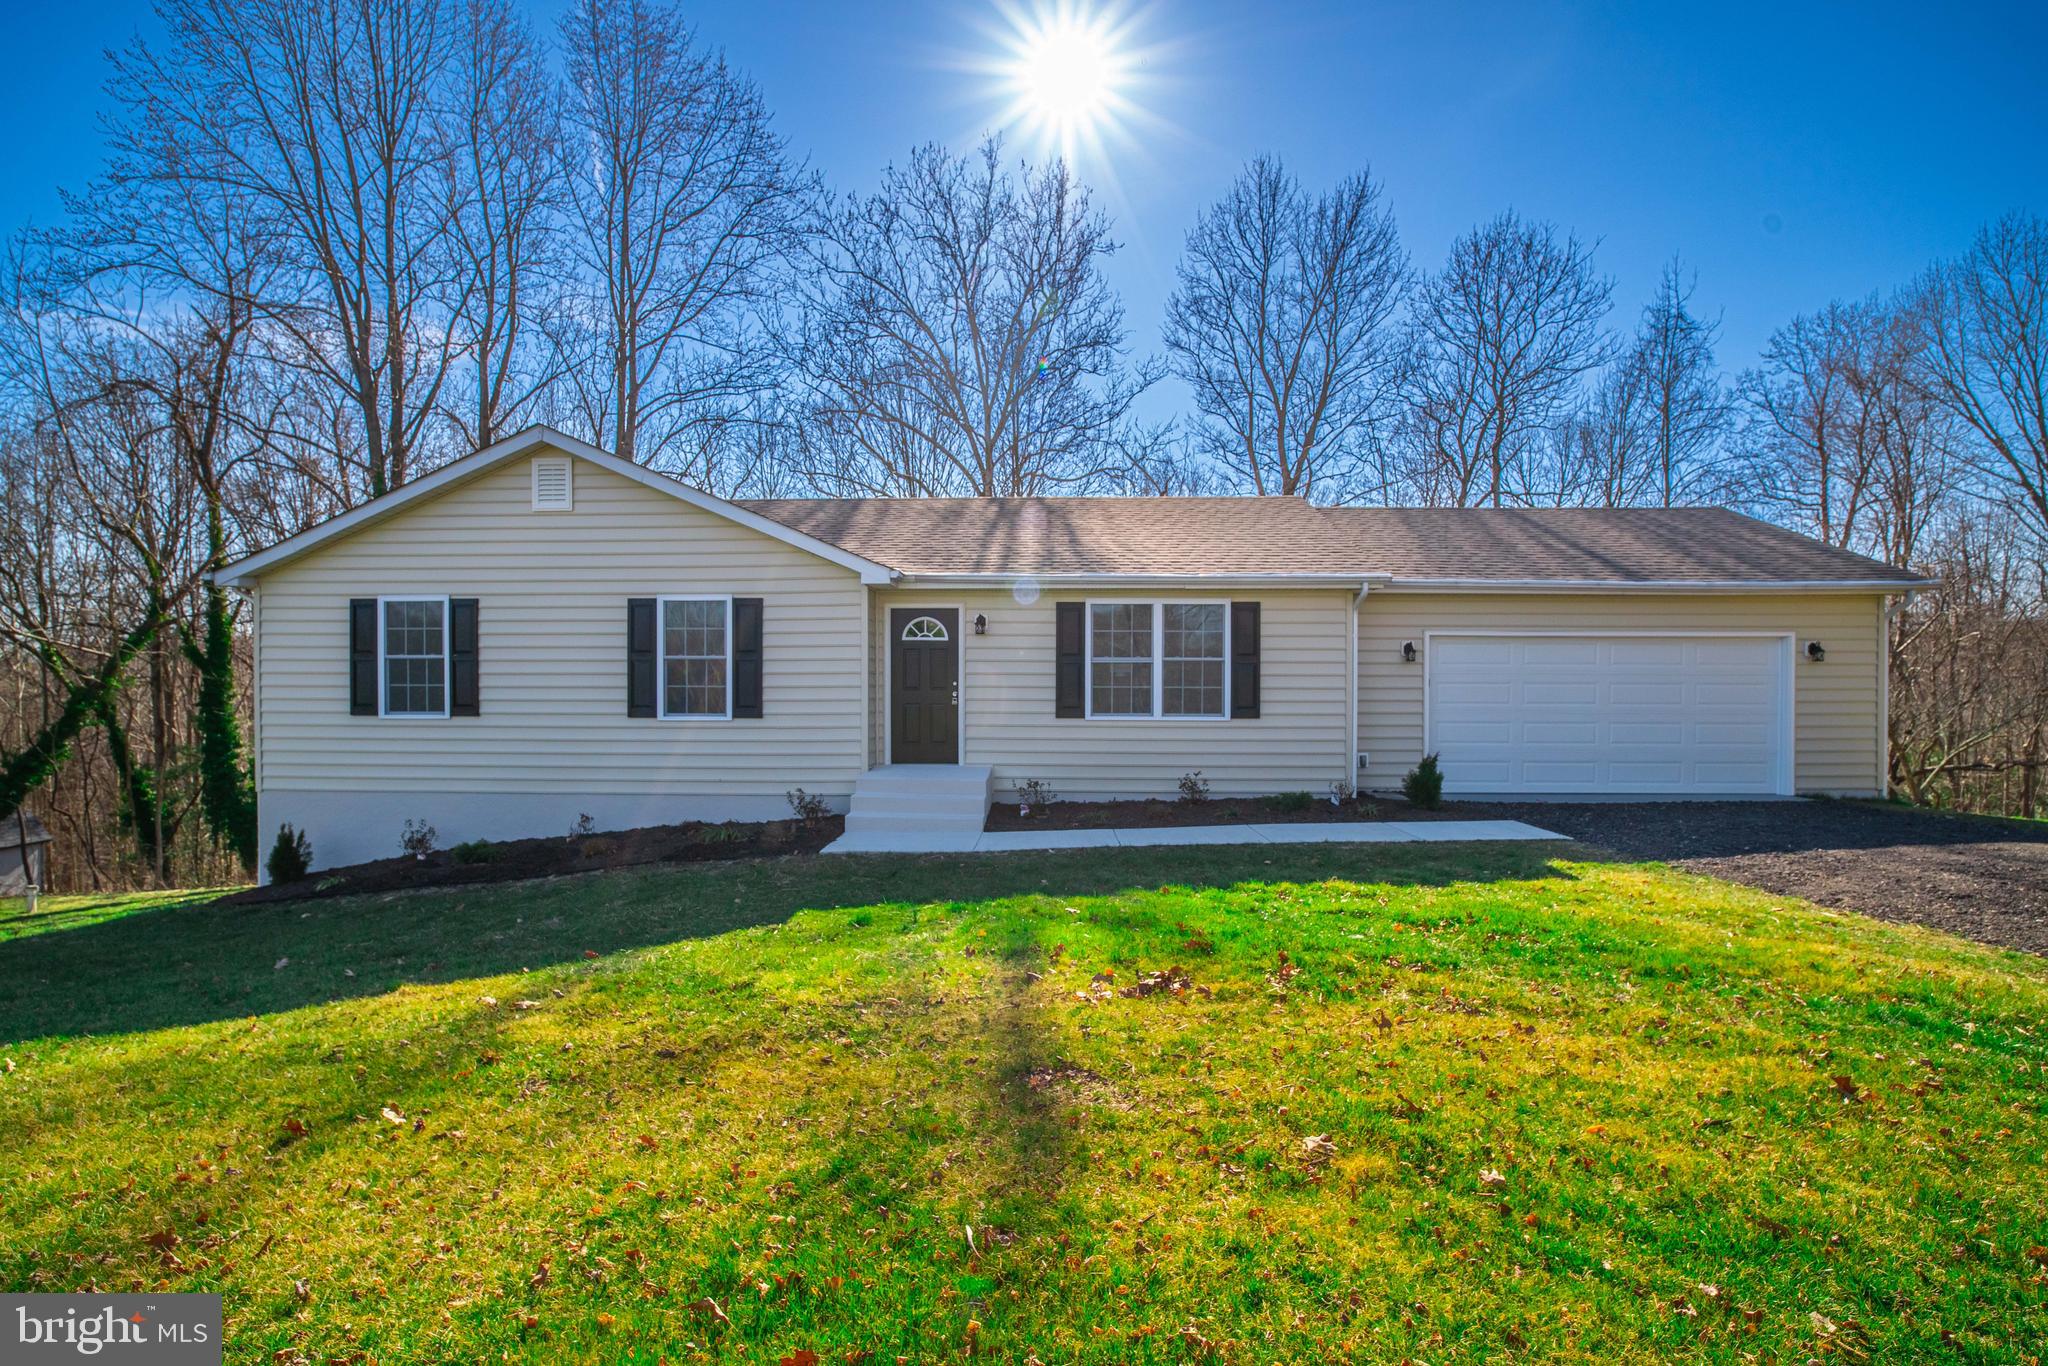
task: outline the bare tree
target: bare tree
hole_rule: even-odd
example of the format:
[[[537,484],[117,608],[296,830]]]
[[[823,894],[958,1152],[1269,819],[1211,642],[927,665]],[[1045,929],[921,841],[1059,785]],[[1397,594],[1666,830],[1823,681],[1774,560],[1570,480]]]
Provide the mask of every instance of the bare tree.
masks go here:
[[[447,0],[162,0],[158,10],[169,36],[162,52],[139,41],[115,57],[110,91],[127,102],[138,128],[131,173],[193,183],[249,200],[296,271],[264,304],[265,314],[297,340],[296,361],[331,383],[351,411],[360,435],[336,454],[355,465],[360,483],[343,494],[376,496],[409,480],[427,445],[442,388],[461,346],[451,323],[463,308],[462,281],[446,248],[453,204],[439,109],[456,34]]]
[[[451,242],[462,278],[457,323],[475,379],[467,410],[457,401],[448,405],[467,447],[485,447],[516,428],[560,375],[565,359],[546,330],[558,322],[571,265],[560,258],[566,244],[561,216],[559,108],[544,51],[527,24],[497,0],[465,0],[442,140],[452,163],[446,180],[455,201],[448,216]]]
[[[1198,431],[1202,449],[1241,485],[1258,494],[1344,495],[1365,466],[1363,456],[1397,370],[1399,352],[1388,326],[1407,286],[1407,263],[1380,189],[1364,171],[1313,197],[1273,158],[1261,157],[1248,164],[1224,198],[1204,213],[1188,237],[1167,311],[1164,340],[1175,372],[1188,384],[1204,420]]]
[[[1724,475],[1718,455],[1729,419],[1729,403],[1720,380],[1712,346],[1717,325],[1697,317],[1689,308],[1693,286],[1675,261],[1667,266],[1626,350],[1604,374],[1583,408],[1558,431],[1556,487],[1561,501],[1603,506],[1672,506],[1693,503],[1715,494]]]
[[[1936,265],[1919,289],[1920,355],[1923,382],[1976,433],[1978,466],[2001,485],[2035,537],[2048,544],[2048,219],[2017,213],[1981,230],[1970,251],[1959,260]]]
[[[1444,271],[1425,280],[1415,307],[1412,328],[1414,350],[1406,439],[1406,479],[1427,499],[1462,506],[1555,500],[1540,472],[1559,421],[1572,405],[1582,377],[1607,361],[1613,348],[1601,325],[1610,305],[1611,283],[1593,272],[1590,246],[1508,212],[1454,242]]]
[[[1744,374],[1739,385],[1746,410],[1741,452],[1748,471],[1741,497],[1751,505],[1831,544],[1905,558],[1910,557],[1918,506],[1945,489],[1945,442],[1935,410],[1914,380],[1914,335],[1902,310],[1875,298],[1855,304],[1832,303],[1816,314],[1799,317],[1773,335],[1759,367]]]
[[[579,0],[560,26],[570,88],[565,172],[580,230],[577,244],[598,295],[594,325],[598,384],[586,384],[581,395],[586,427],[623,458],[655,463],[697,422],[730,420],[734,410],[766,391],[777,377],[771,353],[749,326],[752,311],[771,305],[773,267],[793,247],[807,178],[792,165],[755,87],[695,41],[678,6],[661,0]]]
[[[888,170],[877,193],[827,208],[813,248],[817,271],[807,301],[801,362],[810,392],[820,460],[809,472],[824,488],[851,494],[1017,496],[1086,484],[1124,466],[1130,404],[1158,371],[1127,367],[1123,310],[1099,270],[1114,249],[1108,224],[1062,163],[1012,174],[1003,164],[999,140],[990,139],[965,158],[931,145],[915,150],[906,166]]]

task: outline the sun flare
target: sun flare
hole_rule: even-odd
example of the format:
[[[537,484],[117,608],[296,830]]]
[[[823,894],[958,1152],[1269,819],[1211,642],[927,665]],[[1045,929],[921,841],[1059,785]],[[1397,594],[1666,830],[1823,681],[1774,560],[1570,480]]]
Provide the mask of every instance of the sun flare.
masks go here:
[[[1139,65],[1131,34],[1132,20],[1109,8],[1056,0],[1026,8],[1005,8],[1006,30],[998,36],[1003,50],[990,67],[1008,103],[1003,119],[1066,158],[1097,150],[1137,113],[1132,97]]]

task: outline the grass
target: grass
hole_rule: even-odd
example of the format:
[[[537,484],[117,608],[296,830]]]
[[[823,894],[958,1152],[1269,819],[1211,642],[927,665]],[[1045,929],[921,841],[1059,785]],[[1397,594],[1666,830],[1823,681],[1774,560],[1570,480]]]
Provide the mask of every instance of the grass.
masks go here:
[[[1557,859],[1554,847],[1417,845],[1135,850],[961,859],[789,859],[302,905],[118,907],[0,945],[0,1289],[214,1289],[226,1295],[230,1362],[884,1362],[1487,1361],[2037,1361],[2048,1335],[2048,1199],[2041,1176],[2048,1075],[2048,964],[1658,869]],[[1145,972],[1178,965],[1194,989],[1124,998]]]

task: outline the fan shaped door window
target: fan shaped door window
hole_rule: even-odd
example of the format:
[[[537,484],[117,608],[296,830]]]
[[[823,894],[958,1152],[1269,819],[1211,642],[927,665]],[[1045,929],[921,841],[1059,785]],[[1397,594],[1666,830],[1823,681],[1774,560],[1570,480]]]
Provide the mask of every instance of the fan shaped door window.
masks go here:
[[[894,763],[954,764],[959,762],[959,614],[957,609],[897,609],[891,609],[890,760]]]

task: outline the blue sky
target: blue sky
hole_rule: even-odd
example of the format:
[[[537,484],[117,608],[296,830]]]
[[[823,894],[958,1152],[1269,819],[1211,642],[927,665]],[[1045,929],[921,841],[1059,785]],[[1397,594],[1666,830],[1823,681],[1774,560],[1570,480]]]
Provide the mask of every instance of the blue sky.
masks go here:
[[[1663,262],[1677,252],[1700,277],[1696,305],[1723,318],[1722,363],[1732,371],[1751,362],[1774,328],[1798,312],[1903,282],[1934,256],[1962,250],[1978,224],[2011,208],[2048,212],[2048,5],[1657,5],[1240,3],[1202,2],[1123,8],[1134,47],[1145,54],[1134,96],[1148,116],[1078,166],[1115,214],[1126,250],[1111,267],[1141,351],[1153,350],[1183,233],[1249,155],[1274,151],[1311,184],[1366,166],[1384,183],[1411,255],[1434,266],[1457,233],[1508,206],[1600,241],[1595,261],[1616,283],[1616,326],[1628,326]],[[986,0],[825,3],[758,0],[691,7],[702,34],[759,81],[785,135],[833,184],[860,189],[920,140],[969,144],[1005,107],[991,77],[972,68],[998,51],[1002,12]],[[17,62],[0,95],[9,141],[0,228],[56,218],[56,186],[82,186],[96,169],[104,48],[155,25],[146,2],[29,6],[13,0],[9,28]],[[561,0],[532,6],[550,24]]]

